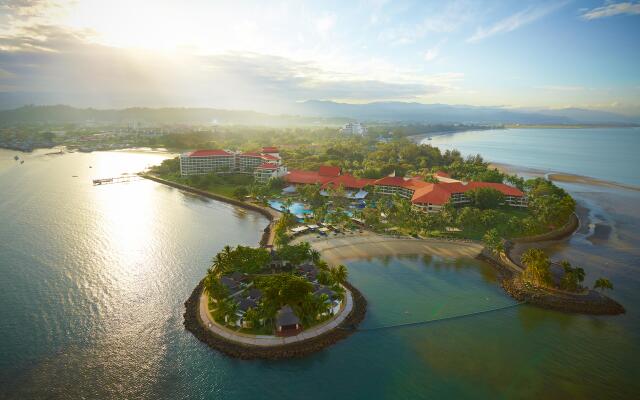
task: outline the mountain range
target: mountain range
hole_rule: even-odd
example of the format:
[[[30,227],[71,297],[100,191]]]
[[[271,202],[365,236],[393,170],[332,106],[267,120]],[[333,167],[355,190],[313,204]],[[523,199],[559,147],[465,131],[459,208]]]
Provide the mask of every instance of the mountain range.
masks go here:
[[[78,108],[63,105],[47,106],[25,106],[14,109],[0,111],[0,124],[4,125],[20,123],[81,123],[89,121],[103,123],[130,123],[134,122],[153,123],[204,124],[283,125],[300,125],[339,124],[354,120],[371,123],[468,124],[591,124],[632,125],[640,123],[640,117],[632,117],[608,112],[574,108],[547,110],[517,110],[498,107],[488,107],[398,102],[377,102],[362,104],[352,104],[327,101],[312,100],[293,104],[285,115],[274,115],[252,111],[232,110],[224,110],[211,108],[142,108],[108,109]]]

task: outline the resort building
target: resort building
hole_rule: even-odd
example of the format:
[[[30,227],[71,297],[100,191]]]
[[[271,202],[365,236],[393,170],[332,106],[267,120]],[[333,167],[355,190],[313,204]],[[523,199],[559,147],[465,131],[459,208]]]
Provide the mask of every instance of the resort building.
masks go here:
[[[180,165],[181,175],[185,176],[194,175],[204,175],[212,172],[225,173],[238,173],[253,174],[255,178],[258,182],[265,182],[272,178],[282,177],[286,174],[287,170],[282,164],[278,149],[273,147],[265,147],[259,152],[248,152],[244,153],[218,149],[208,150],[199,150],[181,154],[180,159]]]
[[[367,131],[367,128],[360,123],[347,123],[340,129],[340,133],[347,135],[355,135],[362,136],[366,135]]]
[[[356,178],[349,174],[342,174],[338,167],[321,166],[318,171],[307,171],[293,170],[284,176],[285,181],[292,185],[318,184],[323,189],[341,186],[347,190],[361,190],[366,187],[372,187],[376,193],[383,195],[397,195],[403,198],[410,200],[414,207],[425,212],[435,212],[440,210],[445,204],[450,202],[454,205],[463,205],[472,201],[465,193],[480,188],[492,188],[504,194],[504,204],[514,207],[527,207],[527,200],[525,194],[517,188],[502,183],[482,182],[464,182],[450,178],[445,172],[438,172],[433,175],[439,183],[426,182],[422,177],[413,177],[409,178],[390,176],[377,179]]]
[[[228,172],[234,170],[235,166],[235,154],[226,150],[214,149],[212,150],[198,150],[180,155],[180,170],[182,176],[193,175],[203,175],[212,172]]]
[[[277,313],[276,318],[276,336],[290,336],[294,335],[298,333],[302,330],[302,326],[301,322],[290,306],[286,305],[280,309]]]

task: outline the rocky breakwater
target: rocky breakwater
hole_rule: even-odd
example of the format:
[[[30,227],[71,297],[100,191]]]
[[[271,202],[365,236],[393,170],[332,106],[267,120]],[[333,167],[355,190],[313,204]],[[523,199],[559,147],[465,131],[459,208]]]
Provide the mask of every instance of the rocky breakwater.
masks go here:
[[[626,313],[625,308],[619,303],[607,296],[597,291],[588,289],[583,292],[578,293],[574,293],[548,288],[543,288],[530,285],[518,278],[504,280],[502,283],[503,288],[514,298],[543,308],[557,310],[567,312],[594,315],[616,315]]]
[[[569,292],[552,288],[535,286],[521,279],[523,267],[515,263],[504,253],[496,255],[485,249],[478,258],[490,264],[498,271],[501,285],[506,292],[516,300],[544,308],[567,312],[594,315],[616,315],[625,313],[625,308],[619,303],[598,291],[586,289],[577,293]]]

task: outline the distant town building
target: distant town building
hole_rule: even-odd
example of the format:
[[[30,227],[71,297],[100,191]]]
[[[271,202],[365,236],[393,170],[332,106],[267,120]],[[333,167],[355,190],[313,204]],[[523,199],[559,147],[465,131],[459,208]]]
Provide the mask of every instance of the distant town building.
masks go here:
[[[238,173],[253,174],[257,182],[265,182],[272,178],[282,177],[286,174],[287,170],[282,164],[278,149],[273,147],[265,147],[259,152],[236,152],[220,149],[198,150],[181,154],[180,159],[180,167],[181,175],[185,176],[196,175],[204,175],[212,172],[225,173]]]
[[[355,122],[357,123],[348,123],[343,126],[340,130],[340,133],[347,135],[355,135],[362,136],[366,135],[367,131],[366,127],[360,123]]]

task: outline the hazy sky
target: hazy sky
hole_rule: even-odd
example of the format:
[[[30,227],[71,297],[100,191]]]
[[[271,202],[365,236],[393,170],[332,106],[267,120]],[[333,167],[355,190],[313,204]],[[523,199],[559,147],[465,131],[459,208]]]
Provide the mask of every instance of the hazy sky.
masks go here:
[[[143,106],[202,106],[284,112],[290,102],[317,99],[356,102],[390,100],[534,108],[582,107],[640,115],[640,1],[630,1],[436,1],[208,1],[126,0],[92,1],[0,0],[0,104],[29,103],[62,103],[80,106],[108,107]]]

